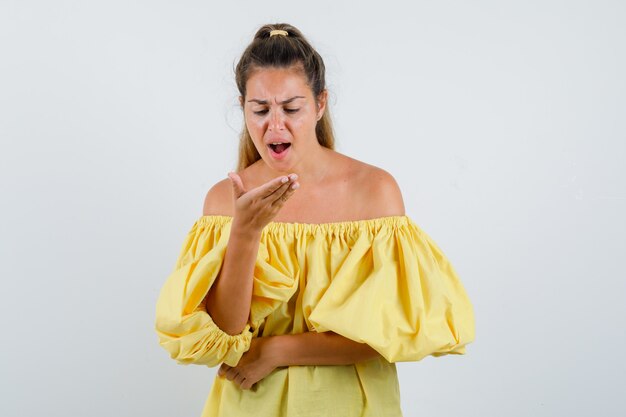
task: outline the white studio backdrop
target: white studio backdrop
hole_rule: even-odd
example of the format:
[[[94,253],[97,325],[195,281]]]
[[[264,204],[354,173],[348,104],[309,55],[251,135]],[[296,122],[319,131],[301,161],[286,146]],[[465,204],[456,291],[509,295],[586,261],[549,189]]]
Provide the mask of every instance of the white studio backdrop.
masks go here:
[[[255,32],[264,23],[289,22],[303,31],[325,60],[339,151],[392,173],[403,191],[407,214],[432,236],[453,263],[475,307],[476,339],[465,354],[398,364],[405,416],[611,416],[625,413],[624,382],[626,364],[621,351],[626,342],[625,276],[621,267],[625,249],[626,175],[626,4],[619,1],[514,1],[364,2],[206,1],[0,1],[0,257],[1,296],[0,416],[199,416],[216,369],[177,365],[159,345],[153,326],[157,293],[172,268],[186,232],[201,213],[205,192],[234,168],[241,118],[232,68]]]

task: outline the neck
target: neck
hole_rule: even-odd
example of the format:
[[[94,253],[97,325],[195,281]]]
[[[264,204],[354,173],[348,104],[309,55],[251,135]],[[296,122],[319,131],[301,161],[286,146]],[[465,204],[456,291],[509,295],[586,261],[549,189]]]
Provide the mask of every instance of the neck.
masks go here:
[[[331,164],[331,150],[322,146],[315,142],[313,149],[307,150],[304,157],[288,170],[276,170],[265,164],[268,175],[266,181],[281,175],[287,175],[295,172],[298,176],[297,181],[303,186],[318,184],[324,180],[330,172]]]

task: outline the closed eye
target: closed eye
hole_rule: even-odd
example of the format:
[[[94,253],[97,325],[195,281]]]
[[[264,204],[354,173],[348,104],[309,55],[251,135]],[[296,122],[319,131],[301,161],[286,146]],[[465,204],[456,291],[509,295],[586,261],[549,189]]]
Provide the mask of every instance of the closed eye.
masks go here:
[[[290,114],[295,113],[301,109],[284,109],[285,112],[290,113]],[[253,113],[258,115],[262,115],[266,113],[267,113],[268,110],[262,110],[258,111],[254,111]]]

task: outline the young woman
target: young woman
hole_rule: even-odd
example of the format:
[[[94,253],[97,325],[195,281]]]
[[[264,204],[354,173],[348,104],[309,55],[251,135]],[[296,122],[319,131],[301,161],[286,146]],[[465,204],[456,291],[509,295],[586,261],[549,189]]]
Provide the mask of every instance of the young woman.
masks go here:
[[[235,74],[245,121],[241,136],[238,169],[207,191],[203,212],[188,234],[173,271],[166,281],[157,300],[156,327],[160,343],[178,363],[220,366],[204,408],[202,416],[402,416],[395,361],[417,361],[429,355],[464,354],[466,345],[474,340],[474,318],[472,305],[455,271],[436,243],[405,214],[401,192],[394,178],[384,170],[336,152],[327,98],[324,61],[296,28],[286,23],[261,26],[238,63]]]

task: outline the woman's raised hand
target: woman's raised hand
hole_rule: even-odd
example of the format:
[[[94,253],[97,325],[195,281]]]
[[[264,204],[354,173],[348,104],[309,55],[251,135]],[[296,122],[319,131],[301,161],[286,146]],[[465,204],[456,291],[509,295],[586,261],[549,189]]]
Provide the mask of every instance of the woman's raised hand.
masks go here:
[[[238,174],[229,171],[228,176],[233,187],[233,194],[235,213],[233,223],[241,227],[248,228],[260,232],[267,224],[273,220],[284,204],[300,185],[297,182],[297,174],[293,173],[288,176],[284,175],[273,179],[264,184],[250,190],[245,190],[241,179]]]

